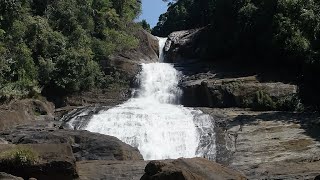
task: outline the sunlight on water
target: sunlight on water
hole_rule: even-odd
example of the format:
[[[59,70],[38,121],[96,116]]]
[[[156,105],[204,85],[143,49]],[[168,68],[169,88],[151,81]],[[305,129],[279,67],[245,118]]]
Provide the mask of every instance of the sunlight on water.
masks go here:
[[[213,127],[212,118],[204,114],[200,111],[195,110],[178,105],[182,93],[178,85],[180,74],[171,64],[161,63],[151,63],[149,64],[142,64],[142,71],[138,76],[140,88],[136,90],[136,96],[125,103],[108,110],[102,111],[98,114],[94,115],[84,129],[93,132],[114,136],[126,143],[138,148],[143,156],[145,160],[172,159],[183,157],[187,157],[204,156],[208,154],[212,157],[215,153],[214,136],[206,131],[211,131]],[[163,48],[165,40],[160,40],[160,48]],[[205,142],[200,142],[203,137],[210,139]],[[160,60],[163,54],[160,53]]]

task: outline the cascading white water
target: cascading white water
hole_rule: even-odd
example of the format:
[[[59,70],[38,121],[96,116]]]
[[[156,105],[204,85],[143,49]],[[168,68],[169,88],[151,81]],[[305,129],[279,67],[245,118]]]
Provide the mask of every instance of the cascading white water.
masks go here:
[[[157,38],[159,42],[159,62],[164,62],[164,55],[163,50],[165,46],[167,39],[168,38],[163,38],[157,37]]]
[[[176,105],[182,93],[178,86],[180,74],[171,64],[159,63],[151,63],[149,64],[142,64],[142,71],[138,76],[141,86],[137,91],[137,97],[131,99],[123,104],[108,110],[102,111],[98,114],[94,115],[84,129],[93,132],[114,136],[126,143],[138,148],[143,156],[145,160],[169,159],[173,159],[181,157],[189,157],[204,156],[214,158],[215,150],[214,136],[212,133],[213,125],[211,117],[195,110],[178,105]],[[161,38],[160,47],[164,46],[165,41]],[[203,138],[209,139],[204,142]]]

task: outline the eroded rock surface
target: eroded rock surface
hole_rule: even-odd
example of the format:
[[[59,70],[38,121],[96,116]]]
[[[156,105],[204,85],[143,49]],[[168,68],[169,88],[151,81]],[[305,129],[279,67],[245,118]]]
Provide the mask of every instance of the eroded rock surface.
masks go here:
[[[255,112],[242,109],[219,109],[201,108],[204,112],[213,116],[216,122],[217,150],[217,161],[235,168],[241,172],[245,173],[249,179],[314,179],[320,172],[320,135],[319,131],[320,125],[320,116],[316,114],[281,112]]]

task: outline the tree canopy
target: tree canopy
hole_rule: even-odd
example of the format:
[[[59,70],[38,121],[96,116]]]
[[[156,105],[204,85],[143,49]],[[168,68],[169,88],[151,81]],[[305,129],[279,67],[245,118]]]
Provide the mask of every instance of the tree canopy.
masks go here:
[[[207,26],[210,30],[207,39],[210,43],[210,47],[208,51],[208,56],[212,59],[231,59],[236,62],[249,62],[253,65],[257,65],[270,64],[274,66],[279,66],[286,67],[289,72],[294,72],[296,78],[300,80],[301,90],[308,86],[316,91],[320,89],[319,84],[314,82],[314,77],[320,75],[320,1],[314,0],[200,0],[186,0],[168,1],[169,3],[168,11],[160,16],[157,26],[153,28],[152,33],[159,36],[166,36],[173,31],[190,29]],[[318,101],[313,98],[310,101]]]
[[[50,88],[63,93],[73,92],[97,87],[106,86],[106,77],[99,64],[100,61],[107,59],[109,55],[115,52],[133,48],[138,44],[138,40],[133,36],[130,30],[133,20],[140,14],[141,8],[140,2],[136,0],[0,0],[0,98],[4,99],[14,97],[12,96],[22,97],[29,96],[35,93],[40,93],[42,88]]]

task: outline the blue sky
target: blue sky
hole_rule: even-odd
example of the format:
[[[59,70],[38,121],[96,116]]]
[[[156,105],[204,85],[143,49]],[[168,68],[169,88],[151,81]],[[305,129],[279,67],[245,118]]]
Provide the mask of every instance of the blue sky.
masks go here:
[[[139,20],[146,19],[149,24],[153,27],[157,24],[159,16],[163,13],[166,12],[167,8],[167,3],[165,3],[161,0],[142,0],[142,13],[140,17],[139,16]]]

